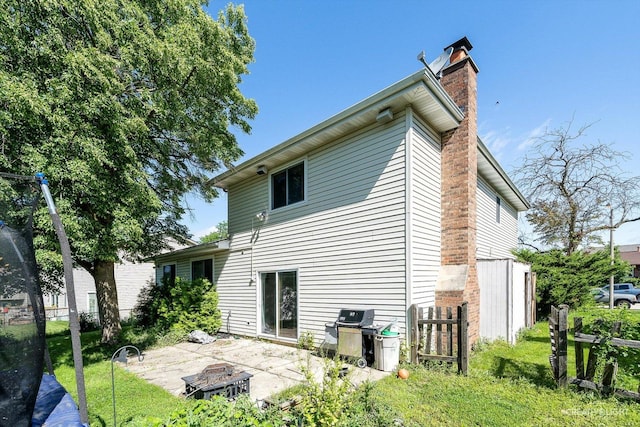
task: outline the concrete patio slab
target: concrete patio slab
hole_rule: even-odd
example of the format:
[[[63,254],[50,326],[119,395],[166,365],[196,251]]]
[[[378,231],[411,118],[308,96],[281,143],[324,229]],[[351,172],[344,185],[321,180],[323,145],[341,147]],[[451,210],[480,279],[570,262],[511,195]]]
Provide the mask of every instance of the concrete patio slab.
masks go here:
[[[304,381],[303,366],[309,368],[318,381],[322,377],[326,360],[301,349],[250,338],[223,337],[210,344],[182,343],[176,345],[145,351],[143,361],[139,362],[137,357],[131,357],[125,368],[151,383],[159,386],[178,397],[185,394],[185,384],[182,377],[199,373],[208,365],[225,362],[232,364],[236,370],[245,371],[253,375],[250,381],[250,395],[253,400],[263,400],[277,393]],[[391,373],[368,368],[361,369],[349,364],[351,373],[350,379],[355,385],[366,381],[376,381]]]

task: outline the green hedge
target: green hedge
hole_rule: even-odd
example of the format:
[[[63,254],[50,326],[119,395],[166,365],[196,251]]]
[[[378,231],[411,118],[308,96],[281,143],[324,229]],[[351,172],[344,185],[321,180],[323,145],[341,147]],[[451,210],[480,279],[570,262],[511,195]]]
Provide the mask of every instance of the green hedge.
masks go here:
[[[222,323],[220,310],[218,308],[218,295],[215,286],[205,279],[199,279],[192,281],[188,281],[177,278],[174,283],[165,283],[160,285],[150,284],[141,292],[138,303],[133,311],[137,326],[156,328],[163,332],[173,331],[180,333],[188,333],[197,329],[212,334],[217,333]]]

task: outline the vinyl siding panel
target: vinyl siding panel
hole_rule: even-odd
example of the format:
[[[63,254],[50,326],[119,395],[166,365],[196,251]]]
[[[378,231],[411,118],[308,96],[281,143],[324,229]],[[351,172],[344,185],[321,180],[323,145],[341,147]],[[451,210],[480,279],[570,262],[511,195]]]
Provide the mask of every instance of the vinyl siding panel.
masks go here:
[[[306,198],[304,202],[274,210],[269,210],[269,176],[258,176],[229,189],[229,228],[232,236],[231,247],[224,260],[216,258],[219,276],[220,307],[224,316],[230,312],[229,332],[255,336],[259,328],[260,283],[248,284],[250,277],[259,278],[260,272],[296,270],[298,274],[298,331],[312,331],[318,343],[324,335],[324,323],[335,321],[340,308],[375,308],[377,322],[384,322],[396,318],[404,320],[405,306],[405,235],[404,114],[398,114],[393,121],[384,125],[372,125],[307,155],[292,164],[306,160]],[[255,219],[255,214],[267,208],[268,220],[260,222]]]
[[[154,283],[154,263],[133,263],[125,261],[121,263],[114,264],[114,274],[118,297],[118,304],[120,316],[123,320],[129,318],[133,309],[137,303],[140,291],[150,283]],[[76,297],[76,307],[79,313],[89,313],[89,294],[96,294],[94,277],[83,268],[78,267],[73,269],[74,288]],[[53,310],[58,317],[68,319],[68,305],[66,289],[62,288],[58,300],[58,310]],[[45,306],[51,309],[51,296],[47,294],[43,296]]]
[[[496,222],[496,198],[500,195],[480,177],[478,177],[477,206],[477,259],[486,259],[514,258],[510,251],[517,246],[517,212],[508,202],[501,197],[500,208],[500,222]]]
[[[412,173],[412,182],[411,186],[412,198],[411,212],[412,218],[412,264],[412,289],[411,302],[424,307],[435,305],[435,286],[441,261],[441,152],[438,137],[421,121],[414,116],[412,130]]]

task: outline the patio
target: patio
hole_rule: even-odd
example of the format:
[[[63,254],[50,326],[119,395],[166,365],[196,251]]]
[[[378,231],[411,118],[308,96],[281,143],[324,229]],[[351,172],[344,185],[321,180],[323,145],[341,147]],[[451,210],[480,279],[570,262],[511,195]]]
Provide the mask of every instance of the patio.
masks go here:
[[[138,362],[137,357],[130,357],[126,369],[153,384],[157,385],[175,395],[183,395],[185,391],[185,383],[182,378],[202,371],[208,365],[225,362],[233,365],[236,370],[242,370],[253,375],[250,381],[250,395],[253,400],[262,400],[274,394],[304,381],[301,366],[307,366],[307,356],[309,360],[309,366],[318,380],[323,374],[324,360],[305,350],[250,338],[239,338],[231,336],[217,339],[213,344],[201,344],[186,342],[171,346],[145,351],[143,362]],[[367,367],[362,369],[351,366],[351,381],[357,385],[367,380],[376,381],[391,373]]]

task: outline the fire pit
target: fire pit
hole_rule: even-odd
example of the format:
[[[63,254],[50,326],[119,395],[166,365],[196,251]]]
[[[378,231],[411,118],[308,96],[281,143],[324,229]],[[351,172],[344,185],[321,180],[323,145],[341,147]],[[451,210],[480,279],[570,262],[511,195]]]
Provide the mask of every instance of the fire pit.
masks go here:
[[[252,375],[243,371],[236,371],[234,367],[227,363],[210,364],[200,373],[181,378],[185,383],[186,393],[186,397],[191,397],[197,399],[211,399],[212,396],[217,395],[223,396],[229,399],[235,399],[240,393],[250,393],[250,379]]]

